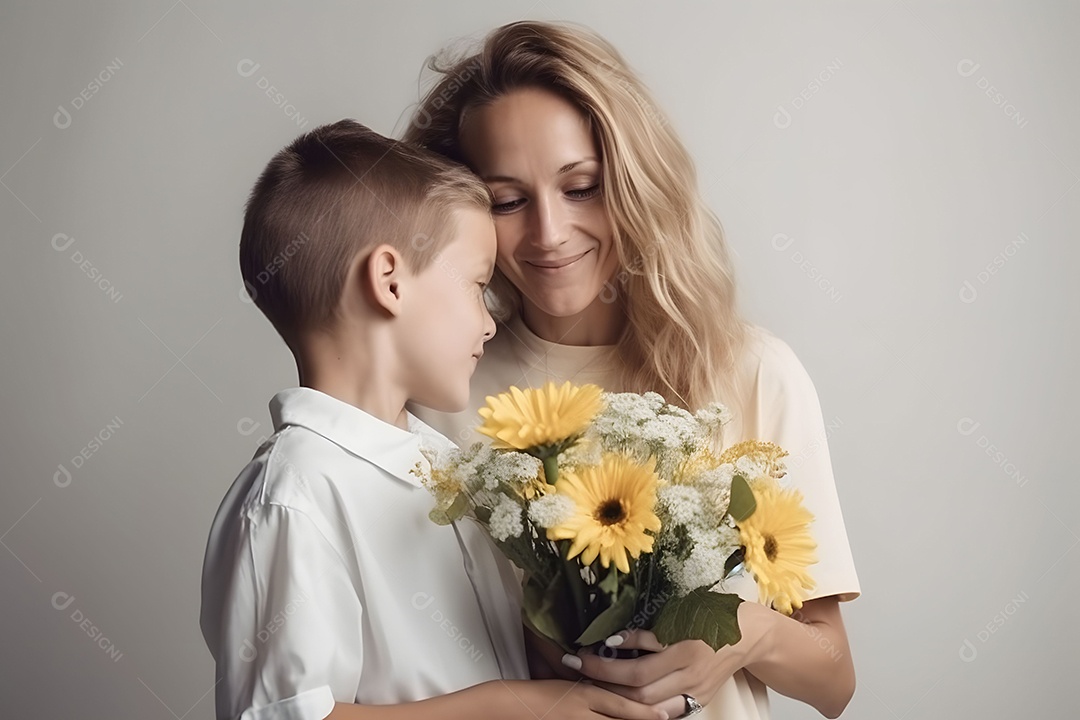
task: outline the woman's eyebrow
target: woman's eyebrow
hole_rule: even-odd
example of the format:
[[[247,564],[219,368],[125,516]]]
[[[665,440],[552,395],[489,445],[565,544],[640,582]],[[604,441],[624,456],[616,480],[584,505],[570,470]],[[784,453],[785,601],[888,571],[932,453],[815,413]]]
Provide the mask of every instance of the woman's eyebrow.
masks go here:
[[[570,171],[580,164],[591,161],[598,161],[598,158],[590,156],[577,161],[566,164],[559,169],[556,174],[561,175]]]
[[[598,162],[598,158],[590,156],[567,164],[561,167],[556,171],[556,175],[562,175],[573,170],[577,166],[589,161]],[[487,182],[505,182],[520,183],[521,181],[517,178],[505,175],[485,175],[481,178]]]

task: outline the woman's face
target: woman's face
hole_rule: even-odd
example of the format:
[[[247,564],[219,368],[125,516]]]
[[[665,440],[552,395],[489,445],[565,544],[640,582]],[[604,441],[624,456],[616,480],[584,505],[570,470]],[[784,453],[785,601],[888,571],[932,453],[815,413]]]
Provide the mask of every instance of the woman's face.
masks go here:
[[[611,226],[601,195],[603,182],[600,155],[584,117],[574,105],[546,89],[520,89],[469,112],[462,127],[461,148],[474,171],[487,182],[494,196],[493,212],[498,242],[497,265],[522,293],[527,312],[537,312],[548,320],[573,318],[612,299],[600,294],[619,266],[613,244]]]

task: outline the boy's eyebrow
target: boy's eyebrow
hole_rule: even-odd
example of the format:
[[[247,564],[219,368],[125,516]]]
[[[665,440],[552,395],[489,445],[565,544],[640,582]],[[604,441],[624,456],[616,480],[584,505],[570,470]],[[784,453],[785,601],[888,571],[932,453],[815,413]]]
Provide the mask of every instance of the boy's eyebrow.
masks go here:
[[[598,158],[590,156],[567,164],[559,168],[556,173],[557,176],[565,174],[569,172],[579,165],[586,162],[592,161],[599,162]],[[520,182],[520,180],[512,176],[500,175],[485,175],[481,178],[487,182]]]

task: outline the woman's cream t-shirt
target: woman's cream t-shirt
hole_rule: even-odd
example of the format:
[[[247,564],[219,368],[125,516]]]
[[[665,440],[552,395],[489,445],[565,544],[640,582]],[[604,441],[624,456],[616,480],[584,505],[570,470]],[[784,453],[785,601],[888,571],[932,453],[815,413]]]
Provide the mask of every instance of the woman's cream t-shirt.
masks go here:
[[[834,481],[825,426],[816,390],[804,367],[787,344],[763,328],[751,326],[745,350],[737,366],[742,397],[716,398],[730,409],[734,418],[724,429],[724,446],[751,439],[773,441],[788,451],[786,485],[802,491],[805,505],[815,518],[811,530],[816,541],[818,562],[809,568],[817,586],[805,599],[835,596],[841,601],[852,601],[861,593]],[[549,342],[534,335],[517,316],[507,324],[500,324],[495,337],[489,341],[472,381],[470,408],[454,415],[414,407],[416,415],[461,446],[484,438],[475,431],[487,396],[500,393],[512,386],[539,387],[549,380],[594,383],[609,391],[619,391],[616,346],[570,346]],[[730,720],[763,720],[770,716],[765,685],[741,669],[721,687],[700,717]],[[725,581],[722,590],[737,593],[745,600],[758,602],[758,590],[752,577],[747,573]]]

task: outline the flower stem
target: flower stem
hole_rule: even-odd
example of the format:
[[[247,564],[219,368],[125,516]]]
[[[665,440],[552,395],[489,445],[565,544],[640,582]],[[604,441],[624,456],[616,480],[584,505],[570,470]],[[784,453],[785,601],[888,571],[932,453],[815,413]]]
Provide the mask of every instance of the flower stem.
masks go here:
[[[546,482],[550,485],[555,485],[558,477],[558,454],[552,454],[547,456],[542,459]]]
[[[586,596],[584,584],[578,563],[572,559],[567,559],[570,544],[570,540],[563,540],[559,542],[563,564],[563,568],[575,607],[578,624],[576,631],[575,638],[585,631],[586,624]]]

